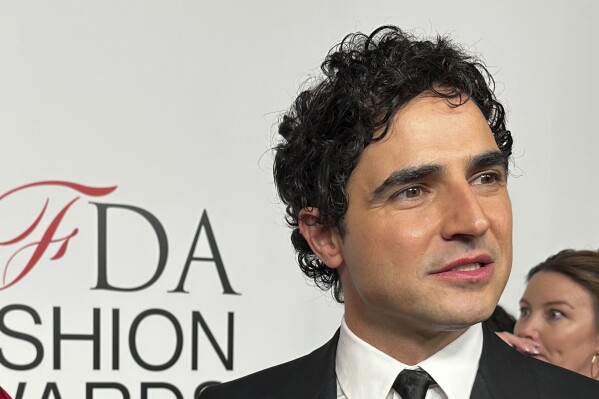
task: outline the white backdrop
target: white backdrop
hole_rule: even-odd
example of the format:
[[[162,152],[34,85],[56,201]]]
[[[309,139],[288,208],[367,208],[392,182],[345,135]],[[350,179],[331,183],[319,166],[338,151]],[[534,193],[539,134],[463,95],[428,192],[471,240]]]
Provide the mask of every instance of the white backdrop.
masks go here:
[[[278,115],[288,107],[308,73],[316,70],[328,49],[350,31],[369,32],[380,24],[393,24],[427,35],[446,32],[484,58],[497,79],[498,95],[509,108],[509,125],[515,140],[515,175],[509,182],[514,210],[514,269],[501,303],[515,315],[526,271],[550,254],[567,247],[599,248],[598,165],[595,158],[599,142],[595,121],[599,102],[599,41],[595,22],[599,14],[598,1],[317,1],[0,1],[0,244],[0,384],[20,398],[83,398],[89,389],[93,398],[145,397],[150,398],[192,398],[195,388],[206,381],[232,379],[305,353],[327,340],[339,324],[342,308],[305,281],[297,267],[271,177],[272,147]],[[62,185],[43,184],[1,196],[22,185],[59,180],[96,188],[117,186],[113,191],[96,196]],[[109,287],[132,288],[129,292],[99,289],[99,270],[104,264]],[[20,240],[13,240],[36,220],[48,199],[48,206],[38,225]],[[218,268],[225,272],[234,294],[224,294]],[[36,255],[39,259],[22,279],[7,287]],[[190,265],[183,292],[172,292],[180,282],[186,263]],[[51,222],[69,202],[78,197],[55,226]],[[60,334],[88,335],[86,340],[60,339]],[[150,383],[163,383],[163,388],[148,388]],[[97,388],[107,382],[112,388]]]

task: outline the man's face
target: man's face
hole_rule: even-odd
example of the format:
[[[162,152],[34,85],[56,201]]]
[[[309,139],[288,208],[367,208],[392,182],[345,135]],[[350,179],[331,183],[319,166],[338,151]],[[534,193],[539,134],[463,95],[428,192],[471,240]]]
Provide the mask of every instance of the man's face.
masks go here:
[[[345,218],[345,235],[339,244],[342,260],[338,266],[345,298],[346,320],[354,332],[377,325],[417,333],[431,333],[461,329],[484,319],[491,314],[505,285],[510,272],[512,256],[512,218],[503,160],[487,122],[474,102],[469,101],[459,107],[451,107],[446,100],[422,94],[398,111],[386,137],[368,146],[363,152],[348,182],[349,205]]]

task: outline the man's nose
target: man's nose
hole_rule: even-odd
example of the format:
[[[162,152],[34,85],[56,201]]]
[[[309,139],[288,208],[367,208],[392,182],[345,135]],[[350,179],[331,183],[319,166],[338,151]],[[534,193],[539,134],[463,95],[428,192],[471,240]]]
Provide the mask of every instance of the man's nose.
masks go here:
[[[474,193],[469,183],[465,182],[462,184],[453,186],[448,189],[448,194],[444,200],[447,201],[445,208],[445,222],[442,231],[442,235],[444,239],[449,240],[463,238],[473,238],[482,236],[487,232],[490,226],[490,222],[480,202],[480,198]]]

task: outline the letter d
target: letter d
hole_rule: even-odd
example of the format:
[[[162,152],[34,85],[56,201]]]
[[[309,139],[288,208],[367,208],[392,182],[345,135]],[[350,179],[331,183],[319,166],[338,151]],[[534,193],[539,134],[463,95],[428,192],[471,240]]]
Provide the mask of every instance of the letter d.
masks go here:
[[[116,291],[138,291],[146,288],[154,284],[161,275],[165,268],[168,254],[168,243],[165,231],[161,224],[155,216],[144,209],[132,206],[119,204],[106,204],[91,202],[90,203],[96,205],[98,212],[98,276],[97,285],[91,289],[100,289]],[[134,212],[141,216],[150,224],[154,231],[158,240],[159,250],[159,258],[156,270],[153,276],[146,282],[136,287],[119,287],[109,284],[108,280],[107,263],[107,209],[112,208],[122,209]]]

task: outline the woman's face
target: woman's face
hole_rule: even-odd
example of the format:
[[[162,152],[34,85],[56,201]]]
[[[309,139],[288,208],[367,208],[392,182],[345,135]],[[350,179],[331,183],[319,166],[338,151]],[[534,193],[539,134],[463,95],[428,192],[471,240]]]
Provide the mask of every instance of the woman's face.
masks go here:
[[[514,332],[517,336],[530,338],[539,345],[539,355],[535,355],[537,358],[588,376],[591,376],[591,362],[594,355],[599,353],[599,329],[596,327],[592,296],[585,288],[570,278],[560,273],[550,271],[546,272],[541,271],[535,274],[530,280],[520,302],[520,316],[515,326]],[[594,368],[595,375],[599,369],[599,359]]]

